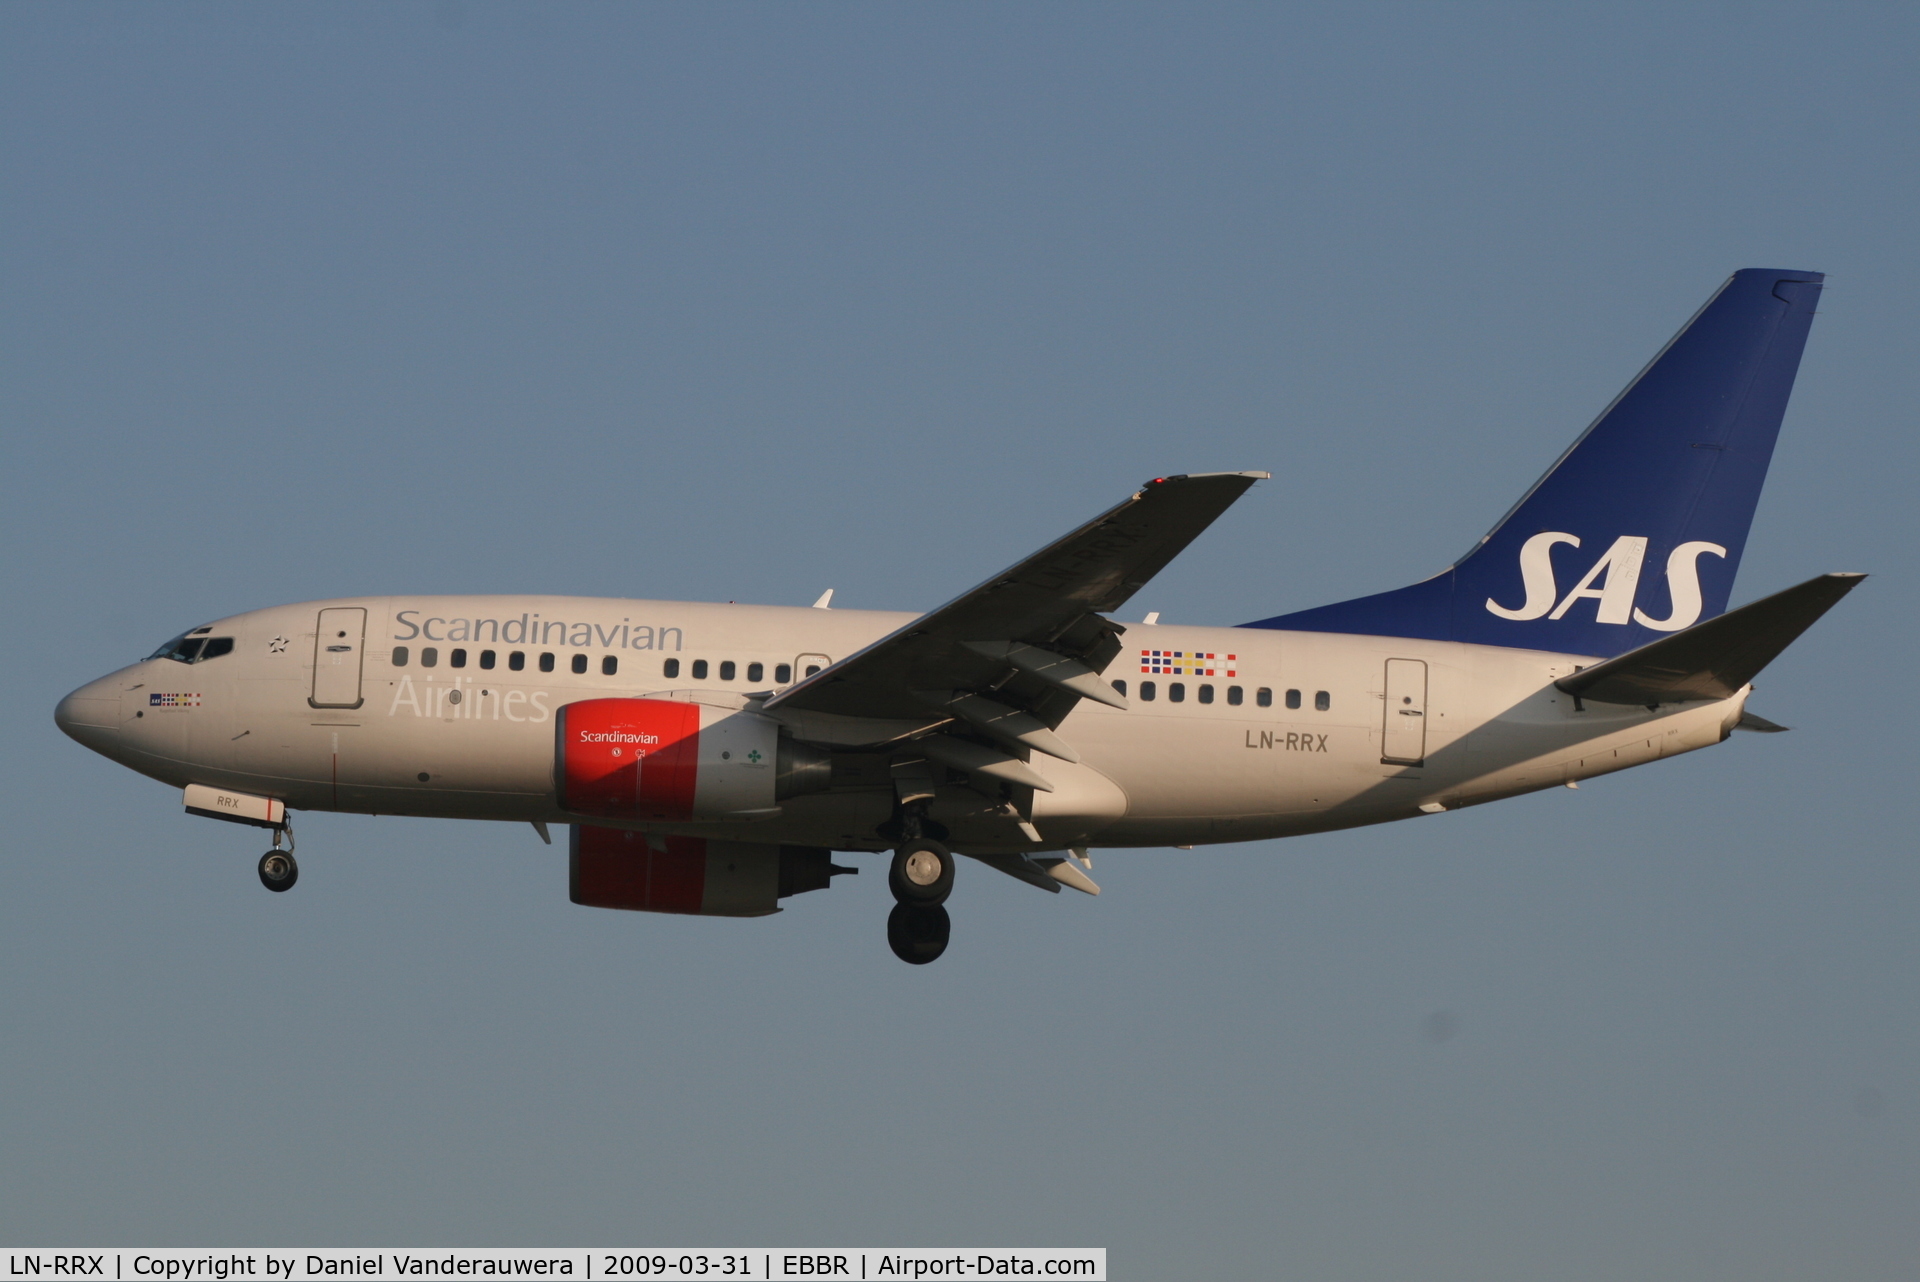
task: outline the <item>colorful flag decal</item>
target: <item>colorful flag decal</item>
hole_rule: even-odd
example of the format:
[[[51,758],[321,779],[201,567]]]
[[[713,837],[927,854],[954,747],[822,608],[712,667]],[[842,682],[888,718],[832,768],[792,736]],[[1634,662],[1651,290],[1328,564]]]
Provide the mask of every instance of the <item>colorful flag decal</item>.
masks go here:
[[[196,707],[201,706],[202,695],[198,693],[149,693],[149,707]]]
[[[1144,674],[1237,677],[1237,655],[1229,654],[1222,656],[1214,653],[1153,650],[1141,650],[1140,671]]]

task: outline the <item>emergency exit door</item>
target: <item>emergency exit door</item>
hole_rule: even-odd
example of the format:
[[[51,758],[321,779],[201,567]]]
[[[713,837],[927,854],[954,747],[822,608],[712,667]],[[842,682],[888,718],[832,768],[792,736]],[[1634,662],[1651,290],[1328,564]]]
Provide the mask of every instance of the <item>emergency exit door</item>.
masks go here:
[[[1427,664],[1423,661],[1389,658],[1386,662],[1384,722],[1381,759],[1383,764],[1418,765],[1424,761],[1427,711]]]
[[[362,608],[330,608],[319,611],[316,635],[311,707],[357,709],[363,702],[361,688],[366,610]]]

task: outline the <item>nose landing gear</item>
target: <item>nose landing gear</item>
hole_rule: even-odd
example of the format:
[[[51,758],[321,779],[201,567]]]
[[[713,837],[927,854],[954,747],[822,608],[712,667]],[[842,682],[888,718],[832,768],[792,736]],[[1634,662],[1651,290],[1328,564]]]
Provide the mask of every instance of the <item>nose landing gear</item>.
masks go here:
[[[291,889],[298,880],[298,867],[293,855],[294,842],[290,822],[273,829],[273,848],[261,857],[257,870],[261,882],[268,890],[278,893]],[[283,836],[287,847],[284,852],[280,848]]]
[[[270,891],[283,892],[291,888],[296,883],[298,876],[298,865],[291,854],[275,849],[264,854],[259,861],[258,874],[263,885]]]
[[[895,853],[887,882],[898,903],[889,916],[887,927],[888,944],[897,957],[910,964],[925,965],[943,955],[950,938],[951,920],[943,905],[952,890],[954,878],[954,856],[940,842],[916,836],[905,841]]]

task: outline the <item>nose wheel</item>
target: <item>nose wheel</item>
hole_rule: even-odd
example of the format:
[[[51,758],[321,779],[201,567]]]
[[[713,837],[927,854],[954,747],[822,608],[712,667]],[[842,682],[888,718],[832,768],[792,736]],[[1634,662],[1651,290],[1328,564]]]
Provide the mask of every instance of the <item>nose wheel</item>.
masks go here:
[[[273,830],[273,848],[261,857],[257,870],[261,882],[268,890],[278,893],[291,889],[298,880],[298,867],[293,855],[294,841],[289,815],[287,821]],[[284,840],[286,850],[280,849]]]
[[[263,855],[259,861],[258,872],[261,883],[270,891],[283,892],[293,887],[298,878],[298,866],[292,854],[275,848]]]
[[[896,852],[889,873],[888,884],[897,902],[888,919],[887,936],[890,948],[901,960],[914,965],[925,965],[943,955],[950,938],[951,920],[943,904],[952,891],[955,867],[954,855],[943,845],[933,839],[916,837],[905,842]]]

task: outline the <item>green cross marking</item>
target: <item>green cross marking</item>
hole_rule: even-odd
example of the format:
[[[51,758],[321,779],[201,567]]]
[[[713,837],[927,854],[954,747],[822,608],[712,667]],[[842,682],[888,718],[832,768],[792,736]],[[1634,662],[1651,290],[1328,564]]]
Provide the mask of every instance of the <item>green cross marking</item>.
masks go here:
[[[751,750],[747,755],[749,761],[756,764],[761,760],[762,755],[757,750]]]

